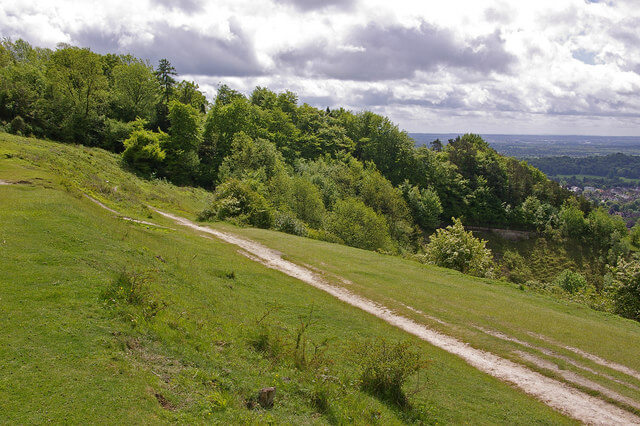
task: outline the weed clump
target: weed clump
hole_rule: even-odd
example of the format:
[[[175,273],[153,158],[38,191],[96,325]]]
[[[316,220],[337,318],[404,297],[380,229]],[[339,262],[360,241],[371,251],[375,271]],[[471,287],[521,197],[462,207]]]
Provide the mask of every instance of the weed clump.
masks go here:
[[[393,343],[381,338],[381,340],[367,340],[355,344],[354,351],[361,367],[360,385],[363,390],[381,399],[401,407],[409,406],[409,401],[403,387],[410,377],[418,373],[427,366],[427,362],[419,352],[411,347],[410,342],[401,342]]]
[[[141,309],[144,319],[150,319],[156,316],[156,314],[166,307],[166,303],[157,299],[150,290],[150,283],[151,279],[148,274],[138,273],[134,272],[122,271],[116,277],[100,294],[100,298],[106,306],[110,307],[125,306],[132,306]]]

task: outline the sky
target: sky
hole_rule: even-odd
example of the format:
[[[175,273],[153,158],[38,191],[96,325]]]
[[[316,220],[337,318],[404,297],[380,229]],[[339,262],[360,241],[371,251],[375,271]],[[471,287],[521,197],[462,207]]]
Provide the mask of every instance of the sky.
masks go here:
[[[290,90],[298,94],[300,101],[322,108],[344,107],[354,111],[369,110],[388,116],[403,129],[412,132],[452,133],[579,134],[640,137],[640,0],[547,0],[525,1],[482,0],[415,1],[395,0],[146,0],[72,1],[3,0],[0,4],[0,37],[23,38],[35,46],[55,48],[60,43],[69,43],[101,53],[130,53],[155,63],[161,58],[168,58],[183,78],[197,82],[211,100],[222,83],[248,94],[258,85],[277,91]]]

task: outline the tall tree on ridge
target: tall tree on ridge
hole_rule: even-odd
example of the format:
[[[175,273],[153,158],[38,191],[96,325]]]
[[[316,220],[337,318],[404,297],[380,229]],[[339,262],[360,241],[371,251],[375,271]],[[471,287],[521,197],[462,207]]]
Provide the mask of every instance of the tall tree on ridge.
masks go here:
[[[161,101],[156,106],[156,120],[155,125],[163,131],[167,131],[170,125],[168,118],[169,112],[169,108],[168,106],[176,81],[173,77],[178,75],[175,69],[171,64],[168,59],[164,58],[159,61],[157,69],[154,73],[160,84],[162,95]]]

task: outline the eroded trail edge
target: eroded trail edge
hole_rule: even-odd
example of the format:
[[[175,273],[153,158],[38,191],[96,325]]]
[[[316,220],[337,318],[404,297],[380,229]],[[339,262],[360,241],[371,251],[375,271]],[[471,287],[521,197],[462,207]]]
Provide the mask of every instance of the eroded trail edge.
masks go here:
[[[406,317],[397,314],[382,305],[327,282],[317,273],[308,268],[283,259],[280,253],[253,241],[225,232],[199,225],[185,218],[153,209],[159,214],[191,229],[214,236],[224,241],[239,247],[247,253],[252,260],[258,261],[268,267],[280,271],[326,292],[340,300],[371,314],[435,346],[458,356],[477,369],[518,387],[523,391],[559,411],[584,423],[591,424],[640,424],[640,418],[621,408],[536,372],[524,366],[485,351],[474,348],[460,340],[433,330]]]

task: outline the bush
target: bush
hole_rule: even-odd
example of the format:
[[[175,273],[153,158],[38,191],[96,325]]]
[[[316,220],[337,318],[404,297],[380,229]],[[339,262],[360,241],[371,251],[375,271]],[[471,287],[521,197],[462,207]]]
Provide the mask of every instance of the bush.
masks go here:
[[[28,127],[25,121],[22,117],[18,115],[12,119],[8,126],[8,129],[10,133],[21,135],[24,134]]]
[[[624,317],[640,321],[640,254],[636,253],[629,259],[619,259],[617,267],[612,268],[613,276],[612,284],[614,295],[614,299],[615,309],[617,313]]]
[[[115,279],[101,292],[100,299],[104,302],[106,306],[113,307],[120,305],[128,305],[140,308],[145,319],[152,319],[158,312],[166,307],[166,303],[160,301],[153,297],[149,287],[150,280],[148,275],[139,273],[123,271],[119,273]]]
[[[580,274],[572,271],[568,269],[566,269],[558,275],[554,281],[553,284],[572,294],[579,291],[587,286],[587,282],[585,278]]]
[[[486,241],[474,237],[472,233],[465,230],[460,219],[452,218],[454,223],[444,229],[438,229],[431,239],[425,250],[425,254],[426,260],[438,266],[454,269],[467,274],[482,277],[487,277],[492,275],[493,271],[493,260],[491,251],[486,248]]]
[[[272,208],[265,198],[251,187],[248,182],[235,179],[230,180],[218,186],[214,194],[214,201],[210,207],[202,212],[199,217],[200,220],[208,220],[215,219],[219,220],[234,219],[242,223],[262,228],[268,228],[272,227],[274,213]]]
[[[410,207],[414,221],[424,230],[431,231],[435,229],[440,222],[440,216],[443,210],[440,200],[436,192],[431,189],[422,189],[412,186],[405,182],[401,187],[401,189],[409,207]]]
[[[299,219],[307,223],[313,227],[317,227],[321,226],[325,213],[325,209],[320,191],[313,183],[301,177],[296,177],[292,179],[292,191],[290,205],[293,211]]]
[[[274,218],[274,222],[273,226],[275,230],[295,235],[302,236],[307,236],[308,232],[306,227],[304,223],[291,214],[287,212],[276,212]]]
[[[100,146],[104,149],[118,153],[122,152],[125,148],[124,141],[129,138],[134,130],[142,130],[143,125],[142,121],[126,123],[115,119],[106,119],[104,124],[103,137],[104,138]]]
[[[640,222],[638,222],[631,228],[629,236],[630,242],[635,248],[640,248]]]
[[[522,256],[514,251],[506,250],[503,255],[501,263],[503,275],[510,281],[516,283],[521,284],[526,282],[532,274],[531,270]]]
[[[354,350],[361,368],[360,383],[362,389],[382,399],[403,407],[408,405],[408,399],[404,391],[403,387],[409,378],[426,367],[427,363],[419,351],[412,348],[409,342],[401,342],[393,343],[382,339],[373,341],[367,340],[355,345]]]
[[[122,155],[124,162],[137,171],[146,176],[150,176],[159,170],[164,160],[166,155],[161,146],[162,141],[166,138],[166,134],[161,132],[157,133],[145,130],[137,130],[131,134],[129,138],[124,141],[125,150]]]
[[[576,206],[568,203],[565,203],[559,214],[560,226],[563,236],[578,239],[585,237],[587,232],[587,224],[585,220],[583,212]]]
[[[340,238],[346,244],[351,246],[369,250],[377,250],[379,249],[388,250],[392,248],[392,244],[386,220],[372,209],[359,200],[352,198],[344,200],[340,200],[336,202],[334,211],[329,215],[325,225],[326,230]]]
[[[244,132],[240,132],[235,134],[232,141],[230,153],[224,160],[220,168],[219,176],[221,181],[231,178],[236,178],[241,179],[248,173],[258,176],[261,180],[266,181],[270,179],[280,172],[284,171],[284,165],[282,155],[273,143],[264,139],[253,139]]]

